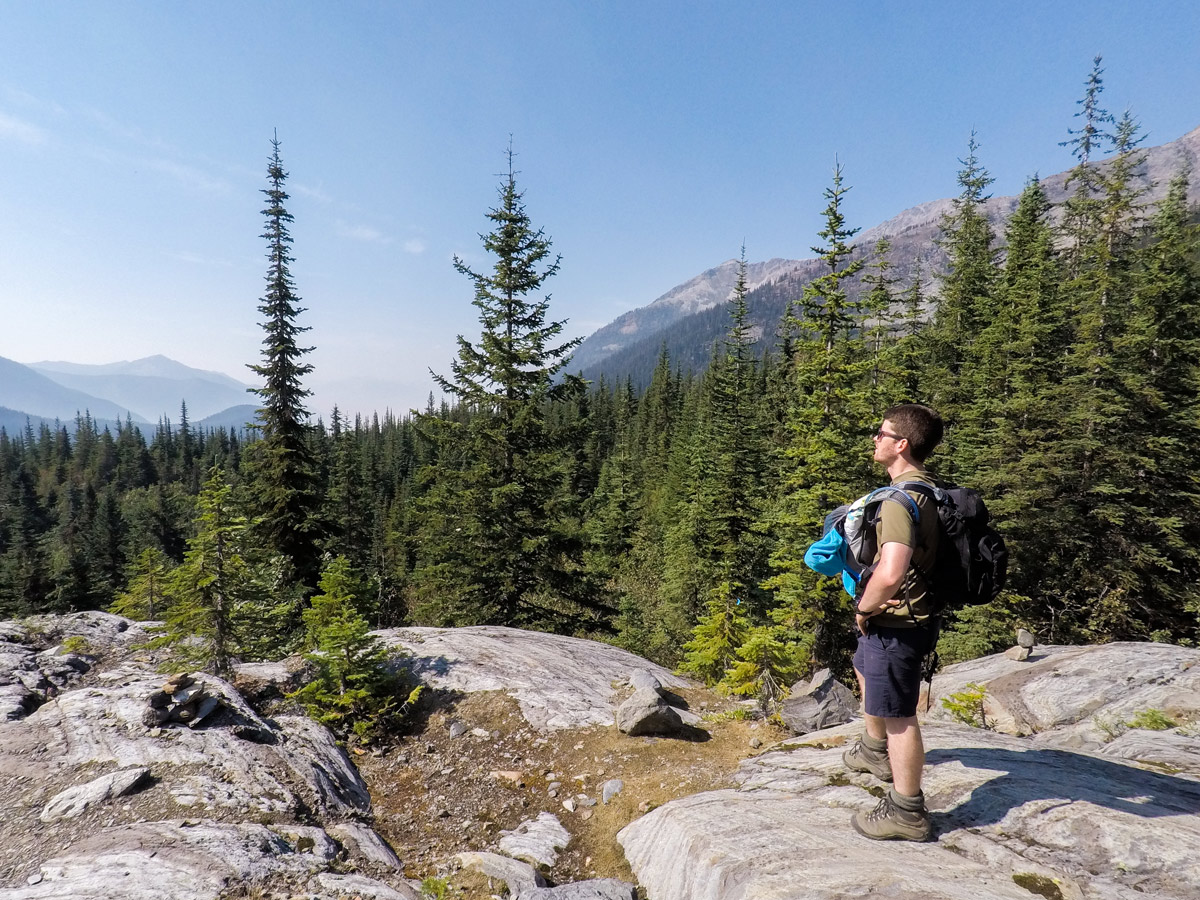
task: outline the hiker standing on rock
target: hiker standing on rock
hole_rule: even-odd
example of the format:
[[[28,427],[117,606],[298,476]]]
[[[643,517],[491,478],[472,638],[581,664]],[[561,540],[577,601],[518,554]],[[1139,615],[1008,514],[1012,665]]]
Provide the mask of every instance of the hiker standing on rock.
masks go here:
[[[938,550],[939,528],[936,503],[923,491],[906,491],[918,508],[917,520],[903,503],[882,502],[876,532],[878,550],[872,575],[858,598],[856,621],[860,633],[853,663],[862,696],[865,724],[863,736],[842,755],[845,763],[852,771],[869,773],[893,785],[873,811],[856,813],[851,822],[856,831],[872,839],[928,840],[931,826],[921,787],[925,753],[916,713],[924,660],[935,639],[930,618],[929,586],[924,573],[932,571]],[[874,461],[883,466],[894,485],[904,482],[936,483],[923,464],[943,437],[943,424],[939,414],[925,405],[905,404],[888,409],[874,438]]]

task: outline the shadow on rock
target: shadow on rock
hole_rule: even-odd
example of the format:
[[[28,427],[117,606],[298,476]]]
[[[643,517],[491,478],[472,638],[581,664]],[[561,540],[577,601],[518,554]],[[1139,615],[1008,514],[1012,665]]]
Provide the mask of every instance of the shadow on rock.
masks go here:
[[[973,787],[965,801],[946,810],[938,816],[943,831],[956,827],[975,827],[998,823],[1012,810],[1029,803],[1058,800],[1064,805],[1079,801],[1145,818],[1200,814],[1200,784],[1190,780],[1151,772],[1090,756],[1057,749],[1017,750],[969,747],[960,749],[930,750],[926,756],[927,765],[958,763],[969,769],[998,771],[1000,775]]]

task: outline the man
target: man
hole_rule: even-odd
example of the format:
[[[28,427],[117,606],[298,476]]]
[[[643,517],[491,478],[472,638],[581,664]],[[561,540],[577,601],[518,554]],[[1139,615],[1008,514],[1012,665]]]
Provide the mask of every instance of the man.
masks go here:
[[[928,587],[924,574],[932,571],[938,548],[939,525],[935,502],[922,492],[908,491],[919,511],[916,522],[905,503],[890,501],[882,502],[877,530],[878,551],[874,571],[858,599],[856,621],[860,634],[853,662],[863,700],[865,726],[862,738],[842,755],[849,769],[872,774],[894,784],[873,811],[856,813],[851,824],[860,833],[872,839],[929,840],[930,823],[921,788],[924,749],[916,712],[920,689],[922,663],[934,640],[929,620]],[[904,482],[936,483],[923,464],[943,436],[943,422],[936,411],[918,404],[905,404],[888,409],[874,438],[874,460],[884,467],[893,484]]]

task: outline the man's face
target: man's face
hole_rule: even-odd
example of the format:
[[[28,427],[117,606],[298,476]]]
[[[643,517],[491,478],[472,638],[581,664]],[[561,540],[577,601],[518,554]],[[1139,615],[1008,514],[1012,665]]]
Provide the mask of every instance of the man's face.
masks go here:
[[[898,443],[902,440],[896,429],[895,425],[891,420],[885,419],[879,429],[874,436],[874,461],[886,468],[899,457]]]

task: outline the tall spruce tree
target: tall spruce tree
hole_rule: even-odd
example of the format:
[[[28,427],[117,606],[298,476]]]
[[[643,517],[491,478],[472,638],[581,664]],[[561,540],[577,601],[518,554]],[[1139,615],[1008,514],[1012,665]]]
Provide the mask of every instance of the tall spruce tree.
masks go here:
[[[456,256],[454,267],[472,282],[482,333],[477,343],[458,336],[458,353],[448,377],[433,374],[441,388],[456,401],[461,418],[422,417],[426,433],[437,445],[437,461],[423,472],[427,492],[421,502],[420,553],[414,578],[418,617],[445,624],[498,623],[544,627],[596,628],[609,611],[580,587],[581,540],[573,525],[578,515],[568,489],[570,460],[562,433],[547,421],[546,405],[566,400],[583,388],[576,377],[555,381],[579,339],[556,343],[566,322],[549,320],[549,297],[534,297],[560,268],[544,230],[534,228],[518,189],[510,147],[507,172],[501,179],[498,205],[487,214],[494,230],[481,236],[484,249],[495,258],[491,272],[477,272]]]
[[[250,389],[261,399],[255,426],[260,435],[250,454],[255,499],[259,514],[257,527],[267,546],[290,561],[297,579],[313,588],[320,568],[319,536],[320,488],[309,441],[308,411],[304,401],[312,393],[303,387],[303,380],[314,368],[302,359],[314,348],[299,346],[298,337],[310,329],[297,323],[302,312],[290,271],[292,239],[288,229],[293,218],[284,205],[290,197],[283,187],[288,176],[280,157],[280,141],[274,137],[267,169],[269,187],[262,191],[269,203],[265,209],[268,269],[265,293],[258,308],[263,317],[262,363],[248,367],[264,381],[262,387]]]
[[[1130,396],[1127,449],[1135,458],[1126,494],[1129,507],[1144,514],[1124,520],[1117,546],[1139,583],[1123,588],[1129,601],[1119,606],[1101,606],[1108,620],[1091,622],[1094,631],[1115,637],[1150,637],[1157,640],[1194,641],[1200,634],[1200,482],[1189,454],[1200,442],[1200,228],[1189,222],[1186,174],[1174,177],[1152,221],[1151,238],[1136,251],[1134,281],[1125,329],[1113,343],[1124,390]]]
[[[1112,115],[1101,105],[1100,96],[1103,91],[1103,79],[1102,56],[1096,55],[1086,83],[1084,96],[1079,100],[1075,118],[1079,120],[1079,127],[1068,131],[1069,137],[1059,145],[1070,147],[1077,164],[1068,176],[1065,186],[1071,193],[1063,207],[1062,228],[1066,241],[1065,259],[1068,273],[1071,277],[1079,276],[1084,253],[1098,228],[1101,181],[1100,170],[1093,162],[1093,158],[1107,152],[1111,146],[1113,135],[1108,129],[1115,123]]]
[[[973,131],[968,142],[968,152],[957,177],[960,190],[949,214],[942,218],[939,243],[947,255],[947,270],[935,300],[931,323],[924,336],[929,345],[929,361],[925,368],[923,393],[950,424],[941,453],[941,475],[971,477],[973,447],[960,447],[961,427],[970,413],[972,399],[978,395],[977,372],[972,363],[975,340],[985,324],[993,318],[994,287],[998,275],[994,234],[983,204],[991,196],[985,192],[993,180],[978,159],[979,144]]]
[[[792,395],[787,414],[788,443],[785,452],[782,490],[772,519],[778,542],[771,561],[777,572],[765,585],[776,592],[776,605],[771,614],[782,642],[791,646],[791,658],[798,669],[826,665],[847,669],[851,616],[840,583],[817,576],[803,565],[804,549],[819,535],[821,522],[829,510],[862,494],[871,482],[869,435],[875,425],[867,375],[872,362],[863,341],[864,305],[849,291],[865,262],[862,257],[854,259],[850,241],[858,229],[848,228],[842,206],[845,191],[841,165],[836,166],[832,186],[826,189],[825,223],[819,234],[825,244],[812,249],[821,256],[825,271],[805,287],[795,329],[808,340],[797,340],[792,371]]]
[[[971,484],[982,492],[995,519],[1000,523],[1011,553],[1008,593],[980,608],[961,611],[944,635],[938,650],[947,661],[978,656],[1000,648],[1010,639],[1015,619],[1036,630],[1040,625],[1041,592],[1057,578],[1062,561],[1052,549],[1056,495],[1054,442],[1061,425],[1057,419],[1056,398],[1061,386],[1065,331],[1064,311],[1059,300],[1059,270],[1048,201],[1039,181],[1034,178],[1025,188],[1004,233],[1006,259],[995,292],[992,317],[979,332],[970,361],[976,391],[963,415],[959,445],[973,448]]]
[[[750,331],[745,251],[743,246],[734,291],[729,302],[730,328],[721,350],[706,373],[701,397],[707,408],[693,460],[694,488],[688,503],[689,513],[679,521],[693,523],[692,533],[706,576],[701,585],[705,611],[685,648],[684,668],[710,681],[723,679],[748,635],[746,630],[753,620],[764,621],[768,601],[759,584],[767,574],[767,542],[761,531],[753,529],[763,512],[764,477],[769,450],[767,418],[761,402],[760,379]]]

